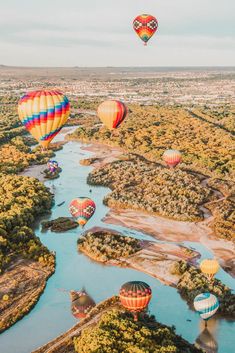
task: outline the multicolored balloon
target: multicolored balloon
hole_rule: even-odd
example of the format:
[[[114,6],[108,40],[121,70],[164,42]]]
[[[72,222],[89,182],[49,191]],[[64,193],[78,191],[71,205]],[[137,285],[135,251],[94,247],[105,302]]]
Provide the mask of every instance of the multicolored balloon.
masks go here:
[[[80,198],[73,199],[70,204],[69,206],[69,210],[71,214],[76,220],[81,227],[83,227],[93,215],[95,213],[96,207],[94,201],[89,198],[85,197],[78,197]]]
[[[109,100],[102,102],[99,106],[97,112],[97,114],[101,121],[105,124],[107,128],[111,130],[117,128],[123,121],[126,117],[128,111],[126,106],[123,102],[116,100]]]
[[[200,317],[204,320],[208,320],[215,314],[219,307],[219,302],[216,296],[208,292],[206,293],[202,293],[196,296],[194,300],[194,306],[195,310],[199,313]]]
[[[177,166],[182,160],[182,155],[178,150],[174,150],[170,149],[164,152],[163,157],[164,162],[170,167],[173,168]]]
[[[200,268],[202,272],[203,273],[211,280],[218,271],[220,267],[220,266],[217,260],[215,259],[204,259],[200,264]]]
[[[47,166],[50,172],[53,173],[58,169],[58,162],[54,160],[50,160],[47,162]]]
[[[147,283],[139,281],[132,281],[124,284],[121,288],[119,294],[119,296],[122,306],[134,314],[134,319],[136,322],[137,318],[137,313],[143,311],[148,305],[150,301],[152,296],[152,292],[151,288]]]
[[[154,16],[146,14],[143,14],[136,17],[133,22],[133,27],[135,31],[140,38],[144,43],[146,45],[149,40],[154,34],[157,30],[158,26],[158,22],[156,18]]]
[[[38,91],[33,91],[26,94],[20,99],[18,106],[18,111],[19,117],[21,121],[26,128],[39,143],[43,148],[47,148],[53,138],[59,133],[63,126],[66,122],[69,116],[70,112],[70,106],[68,98],[59,91],[40,90]]]

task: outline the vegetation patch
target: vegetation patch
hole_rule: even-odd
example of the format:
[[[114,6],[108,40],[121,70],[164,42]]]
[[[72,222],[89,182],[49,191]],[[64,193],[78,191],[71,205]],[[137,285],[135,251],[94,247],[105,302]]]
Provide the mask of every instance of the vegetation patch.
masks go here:
[[[180,107],[172,106],[145,106],[129,104],[129,115],[118,129],[112,132],[101,126],[82,127],[76,130],[71,136],[71,138],[89,141],[98,141],[119,146],[129,151],[138,153],[153,161],[158,162],[162,160],[162,156],[165,150],[170,148],[180,150],[183,155],[184,166],[202,174],[229,179],[234,179],[235,165],[233,154],[233,137],[230,131],[234,120],[232,112],[228,113],[229,117],[220,124],[216,123],[217,119],[215,116],[212,122]]]
[[[181,337],[176,334],[174,328],[166,326],[155,321],[154,317],[145,317],[141,320],[137,322],[134,322],[132,315],[115,310],[112,310],[102,315],[99,321],[93,326],[83,330],[80,336],[74,338],[74,344],[76,352],[81,353],[93,353],[97,352],[108,353],[127,353],[134,352],[139,353],[143,352],[154,353],[166,353],[170,352],[175,353],[200,353],[202,351],[186,341]]]
[[[203,219],[203,213],[200,206],[212,198],[212,190],[201,185],[200,178],[179,169],[172,170],[145,159],[137,155],[130,154],[127,160],[121,160],[113,162],[91,172],[88,177],[88,183],[94,185],[110,186],[113,191],[104,198],[104,203],[111,207],[127,208],[141,210],[183,221],[194,221]]]
[[[83,252],[87,254],[92,258],[98,261],[105,262],[110,260],[114,260],[127,257],[141,250],[141,246],[140,241],[134,238],[126,236],[117,233],[106,231],[88,232],[79,239],[78,240],[78,249]]]
[[[230,288],[225,285],[219,280],[215,278],[210,281],[208,279],[200,270],[190,265],[184,261],[179,261],[173,265],[172,272],[174,274],[180,275],[180,278],[177,287],[179,291],[183,298],[187,301],[190,306],[193,306],[193,302],[195,297],[199,294],[205,292],[209,292],[215,295],[219,299],[220,305],[218,312],[224,316],[235,318],[235,294],[233,294]]]
[[[32,178],[14,175],[6,175],[0,174],[0,258],[0,268],[1,270],[15,257],[20,255],[26,258],[37,260],[42,256],[50,254],[46,247],[42,245],[39,239],[34,234],[34,233],[30,227],[37,217],[49,211],[52,205],[53,196],[46,187],[36,179]]]
[[[78,223],[76,222],[72,219],[68,217],[60,217],[56,219],[49,221],[44,221],[41,223],[42,227],[42,231],[48,230],[49,229],[53,232],[61,233],[78,227]]]

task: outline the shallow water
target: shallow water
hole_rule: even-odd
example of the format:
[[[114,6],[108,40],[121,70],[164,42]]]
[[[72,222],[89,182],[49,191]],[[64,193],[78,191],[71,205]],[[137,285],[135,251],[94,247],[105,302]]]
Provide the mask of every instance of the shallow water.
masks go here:
[[[83,255],[77,253],[76,242],[82,231],[78,228],[63,234],[59,234],[48,232],[42,234],[38,226],[36,233],[44,244],[51,250],[56,251],[56,272],[49,280],[45,290],[36,306],[29,314],[0,336],[0,353],[28,353],[65,331],[77,322],[73,317],[70,311],[70,305],[69,290],[73,289],[77,290],[84,286],[96,302],[118,293],[120,286],[125,282],[131,280],[144,280],[153,288],[153,296],[149,307],[150,311],[160,322],[176,326],[176,332],[191,342],[195,341],[201,331],[203,326],[200,319],[196,313],[190,310],[174,288],[163,285],[157,280],[147,275],[137,271],[110,266],[104,266],[93,262]],[[81,149],[81,143],[70,142],[65,145],[63,150],[57,152],[56,158],[63,170],[59,179],[46,182],[46,185],[51,187],[55,194],[55,205],[49,220],[62,216],[69,216],[68,205],[71,199],[77,196],[89,196],[96,202],[97,210],[85,229],[95,226],[103,226],[115,229],[142,239],[154,240],[151,236],[122,227],[103,224],[101,220],[109,210],[102,202],[104,196],[109,192],[108,188],[88,186],[85,181],[92,167],[80,166],[79,159],[91,157],[92,153]],[[219,346],[218,353],[233,353],[235,344],[234,337],[235,323],[218,319],[209,321],[209,328],[213,331],[213,335]],[[200,244],[188,242],[184,245],[192,247],[201,253],[203,258],[211,255],[210,251]],[[217,277],[235,290],[235,281],[221,269]],[[67,201],[60,207],[55,206],[63,201]]]

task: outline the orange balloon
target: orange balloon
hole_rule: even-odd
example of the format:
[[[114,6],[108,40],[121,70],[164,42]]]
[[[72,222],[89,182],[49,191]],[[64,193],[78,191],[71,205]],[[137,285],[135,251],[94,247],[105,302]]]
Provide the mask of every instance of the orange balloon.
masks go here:
[[[116,100],[109,100],[102,102],[99,106],[97,111],[97,115],[107,128],[111,130],[117,128],[123,121],[127,115],[127,108],[125,104],[120,101]]]

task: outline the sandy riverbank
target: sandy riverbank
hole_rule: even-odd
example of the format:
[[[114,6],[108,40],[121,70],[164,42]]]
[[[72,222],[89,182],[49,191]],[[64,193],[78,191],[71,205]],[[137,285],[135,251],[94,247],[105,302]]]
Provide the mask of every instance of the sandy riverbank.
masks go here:
[[[214,253],[214,254],[218,259],[222,267],[234,277],[235,277],[235,247],[233,242],[221,239],[215,237],[211,228],[207,225],[207,221],[195,223],[193,222],[184,222],[167,219],[162,217],[149,215],[143,212],[124,209],[123,210],[117,209],[111,209],[102,221],[108,224],[113,224],[130,228],[131,229],[143,232],[163,241],[174,242],[178,243],[187,241],[192,242],[199,242]]]
[[[235,278],[235,246],[233,242],[216,237],[209,225],[213,221],[213,216],[207,214],[205,220],[201,222],[186,222],[173,220],[139,211],[126,209],[120,209],[114,208],[109,211],[103,221],[108,224],[113,224],[122,226],[149,234],[157,239],[165,241],[178,243],[187,241],[192,242],[198,242],[202,244],[211,251],[218,259],[223,268]],[[91,164],[95,168],[99,168],[106,164],[118,159],[124,152],[119,148],[113,147],[97,143],[92,143],[82,149],[84,149],[93,152],[94,156],[98,160]],[[205,179],[201,182],[205,183]]]
[[[100,262],[106,265],[112,265],[130,268],[143,272],[157,279],[164,284],[174,286],[178,283],[179,276],[171,273],[174,265],[177,262],[181,260],[185,260],[195,264],[200,255],[197,251],[191,251],[185,247],[177,244],[165,243],[159,243],[148,241],[141,241],[141,250],[127,257],[120,257],[119,259],[103,261],[96,257],[94,253],[88,252],[83,246],[78,249],[94,261]],[[83,233],[84,237],[88,233],[105,232],[109,232],[114,234],[121,235],[121,233],[114,230],[101,227],[94,227]]]

